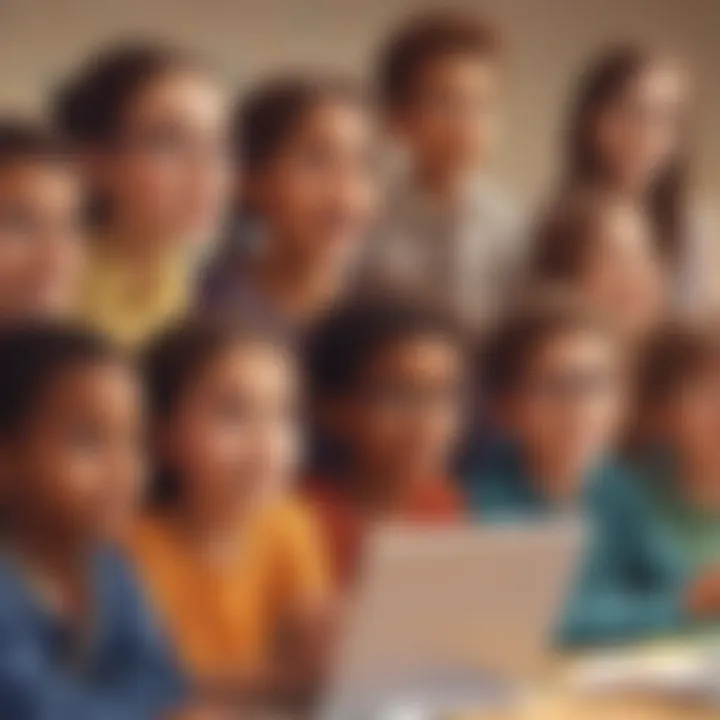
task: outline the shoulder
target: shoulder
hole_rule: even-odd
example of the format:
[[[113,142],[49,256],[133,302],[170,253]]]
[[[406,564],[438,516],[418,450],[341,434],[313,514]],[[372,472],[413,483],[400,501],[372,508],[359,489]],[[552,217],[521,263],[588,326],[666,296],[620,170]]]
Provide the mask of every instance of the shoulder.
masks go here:
[[[148,515],[137,520],[125,537],[123,543],[123,548],[135,566],[140,570],[149,571],[154,574],[160,567],[164,567],[178,555],[176,542],[173,536],[170,520],[158,515]]]
[[[330,479],[326,478],[309,484],[305,492],[306,501],[311,509],[313,517],[313,522],[316,526],[324,543],[332,548],[339,546],[354,546],[362,532],[362,520],[357,508],[342,490]]]
[[[276,500],[269,506],[263,510],[263,516],[260,520],[259,527],[261,532],[273,537],[277,542],[290,545],[315,533],[317,529],[316,518],[312,503],[308,498],[296,494],[285,498]]]
[[[97,550],[93,559],[95,574],[103,588],[108,591],[106,596],[116,599],[124,598],[126,600],[140,597],[140,584],[133,565],[132,559],[121,546],[111,545],[105,545]]]
[[[260,533],[256,547],[263,547],[264,561],[281,577],[296,580],[301,577],[318,579],[319,583],[326,578],[327,560],[325,545],[322,540],[322,535],[310,506],[304,499],[297,497],[291,497],[278,501],[266,511],[260,525]]]
[[[590,508],[602,515],[613,515],[617,517],[624,517],[632,521],[639,521],[644,514],[650,511],[649,499],[643,489],[641,478],[635,468],[625,461],[614,459],[605,463],[596,473],[590,492]]]
[[[501,222],[511,225],[517,224],[520,214],[519,204],[509,191],[498,181],[494,178],[485,176],[478,180],[474,197],[477,205],[485,212]]]
[[[125,546],[132,549],[141,548],[145,546],[153,546],[167,543],[170,532],[169,527],[169,522],[166,518],[153,514],[142,516],[135,521],[124,539]]]
[[[423,517],[419,519],[433,521],[449,521],[461,519],[465,513],[465,504],[460,492],[450,478],[442,478],[425,486],[418,497],[417,512]]]
[[[531,510],[529,505],[518,491],[516,479],[511,475],[496,469],[482,472],[475,476],[469,492],[470,502],[474,512],[487,519],[499,519],[529,515]]]
[[[0,633],[8,627],[14,624],[27,607],[29,599],[28,592],[23,583],[15,563],[8,556],[0,556]]]
[[[524,514],[529,510],[529,504],[527,487],[529,480],[525,478],[519,451],[510,441],[499,440],[489,445],[471,474],[471,480],[468,484],[469,497],[474,510],[484,516],[502,516]]]
[[[474,195],[474,203],[478,217],[482,219],[483,224],[505,238],[505,246],[509,242],[512,248],[515,244],[520,245],[522,240],[527,234],[526,230],[528,222],[525,211],[515,197],[502,186],[499,182],[492,178],[485,177],[478,181]]]

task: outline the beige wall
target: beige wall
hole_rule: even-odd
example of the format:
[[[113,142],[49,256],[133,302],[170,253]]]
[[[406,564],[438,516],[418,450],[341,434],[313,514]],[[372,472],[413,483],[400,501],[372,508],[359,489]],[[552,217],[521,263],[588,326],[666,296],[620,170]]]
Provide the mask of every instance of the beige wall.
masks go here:
[[[377,40],[402,13],[428,5],[424,0],[0,0],[0,107],[4,109],[40,107],[48,90],[83,54],[104,41],[131,33],[158,35],[196,46],[208,52],[220,63],[233,83],[247,83],[257,74],[284,67],[331,65],[358,73],[366,69]],[[498,171],[520,195],[531,196],[541,193],[553,171],[556,143],[568,90],[586,57],[609,40],[638,39],[682,51],[694,68],[698,84],[699,126],[699,172],[703,194],[710,203],[720,197],[720,91],[715,70],[720,66],[720,0],[476,0],[463,4],[487,8],[506,27],[514,51],[508,101],[505,146],[498,159]]]

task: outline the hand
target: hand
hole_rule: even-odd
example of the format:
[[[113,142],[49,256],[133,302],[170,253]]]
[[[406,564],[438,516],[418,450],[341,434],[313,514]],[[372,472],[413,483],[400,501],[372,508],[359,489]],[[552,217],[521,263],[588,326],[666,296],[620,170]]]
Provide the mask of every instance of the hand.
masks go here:
[[[707,618],[720,617],[720,570],[706,570],[691,582],[687,591],[685,600],[686,608],[690,615],[697,618]]]

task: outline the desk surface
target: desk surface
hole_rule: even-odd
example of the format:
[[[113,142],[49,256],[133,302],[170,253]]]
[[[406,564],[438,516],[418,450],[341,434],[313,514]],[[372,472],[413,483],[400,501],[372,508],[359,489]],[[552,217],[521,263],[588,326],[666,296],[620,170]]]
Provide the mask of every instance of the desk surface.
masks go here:
[[[583,663],[594,662],[592,656],[588,658],[561,661],[542,690],[530,694],[520,708],[504,711],[495,711],[476,714],[460,720],[718,720],[720,716],[720,707],[697,703],[693,705],[678,699],[662,698],[648,695],[613,693],[606,690],[593,694],[581,691],[572,680]],[[689,649],[669,646],[642,649],[631,654],[639,662],[658,664],[682,657]]]
[[[525,708],[515,711],[488,713],[475,716],[472,720],[717,720],[719,710],[691,708],[675,704],[662,703],[629,698],[572,700],[560,697],[546,698],[531,702]]]

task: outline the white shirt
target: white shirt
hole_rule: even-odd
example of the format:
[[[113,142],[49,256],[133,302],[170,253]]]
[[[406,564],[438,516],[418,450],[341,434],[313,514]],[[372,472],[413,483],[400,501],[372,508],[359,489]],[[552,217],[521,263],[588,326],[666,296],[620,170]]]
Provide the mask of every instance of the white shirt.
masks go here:
[[[473,327],[482,328],[500,311],[523,273],[527,252],[527,239],[521,231],[518,214],[501,191],[485,178],[472,183],[454,210],[439,208],[409,183],[400,183],[391,191],[377,231],[369,244],[362,273],[362,289],[420,297],[445,307]]]

